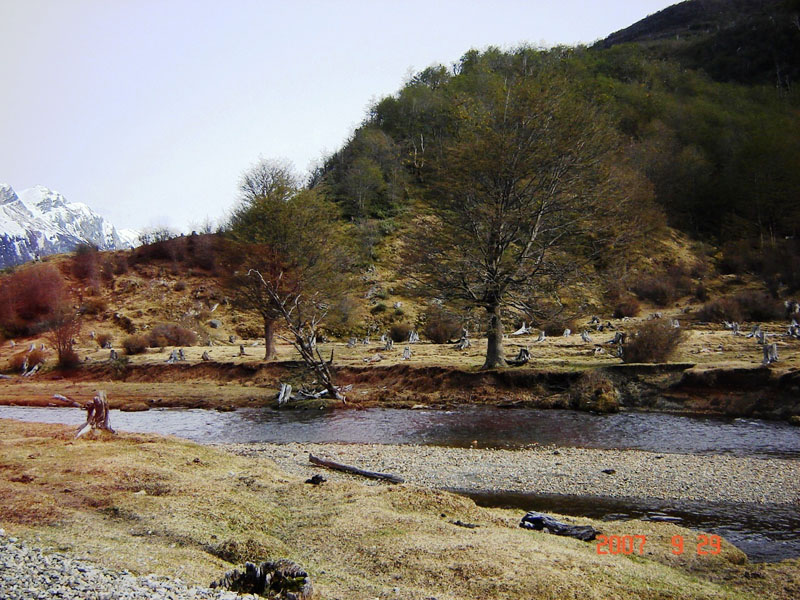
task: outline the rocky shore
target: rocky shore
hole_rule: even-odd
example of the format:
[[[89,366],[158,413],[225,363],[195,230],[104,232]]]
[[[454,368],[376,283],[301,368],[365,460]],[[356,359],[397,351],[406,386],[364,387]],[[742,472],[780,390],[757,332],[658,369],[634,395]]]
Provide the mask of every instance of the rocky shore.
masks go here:
[[[127,571],[114,571],[97,566],[86,560],[71,558],[59,553],[47,553],[38,548],[26,545],[16,538],[6,536],[4,531],[0,528],[0,597],[4,600],[42,600],[56,598],[71,600],[227,600],[258,598],[251,595],[240,595],[233,592],[188,586],[180,580],[152,575],[136,577]]]
[[[222,449],[244,456],[258,456],[272,459],[284,471],[304,477],[319,473],[332,480],[354,476],[318,468],[308,463],[308,453],[364,469],[400,475],[409,483],[432,488],[478,491],[513,491],[546,494],[583,495],[617,497],[769,504],[798,504],[800,500],[800,461],[772,458],[752,458],[723,455],[653,453],[644,451],[543,447],[519,450],[468,449],[411,445],[315,444],[277,444],[255,443],[220,445]]]

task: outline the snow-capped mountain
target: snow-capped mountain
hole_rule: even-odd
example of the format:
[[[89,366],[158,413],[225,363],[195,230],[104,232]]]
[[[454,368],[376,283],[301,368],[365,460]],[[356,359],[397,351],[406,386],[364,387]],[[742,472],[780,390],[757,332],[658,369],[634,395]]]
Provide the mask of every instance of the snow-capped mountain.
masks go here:
[[[69,202],[60,194],[42,186],[27,189],[17,194],[9,184],[0,184],[0,268],[22,263],[46,255],[73,251],[79,244],[88,243],[96,246],[103,251],[130,248],[136,245],[138,233],[131,230],[117,231],[115,227],[84,204]]]

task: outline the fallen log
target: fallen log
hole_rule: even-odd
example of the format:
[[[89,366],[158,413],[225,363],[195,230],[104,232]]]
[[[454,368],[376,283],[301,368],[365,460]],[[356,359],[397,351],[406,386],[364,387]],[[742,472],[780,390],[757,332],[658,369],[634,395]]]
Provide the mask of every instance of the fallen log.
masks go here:
[[[355,467],[316,457],[309,453],[309,461],[313,464],[331,469],[336,470],[369,478],[386,481],[395,484],[404,483],[404,479],[394,475],[363,470]]]

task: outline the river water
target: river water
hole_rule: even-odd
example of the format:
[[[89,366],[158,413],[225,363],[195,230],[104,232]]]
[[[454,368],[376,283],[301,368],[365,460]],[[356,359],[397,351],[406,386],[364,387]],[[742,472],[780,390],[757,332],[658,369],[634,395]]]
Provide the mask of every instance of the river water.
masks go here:
[[[636,449],[669,453],[726,453],[741,456],[800,459],[800,428],[786,423],[749,419],[634,412],[600,415],[572,411],[519,409],[468,406],[450,410],[409,410],[395,409],[278,411],[270,409],[241,409],[230,413],[195,409],[162,409],[131,413],[111,411],[110,423],[122,431],[169,434],[204,443],[288,442],[418,444],[464,447],[477,443],[480,448],[520,448],[534,444],[613,449]],[[600,519],[646,518],[674,520],[683,525],[719,534],[743,549],[753,561],[774,560],[800,556],[800,507],[769,508],[731,503],[680,503],[504,493],[468,492],[479,504],[582,515]],[[74,408],[31,408],[0,406],[0,418],[79,425],[84,421],[84,412]]]

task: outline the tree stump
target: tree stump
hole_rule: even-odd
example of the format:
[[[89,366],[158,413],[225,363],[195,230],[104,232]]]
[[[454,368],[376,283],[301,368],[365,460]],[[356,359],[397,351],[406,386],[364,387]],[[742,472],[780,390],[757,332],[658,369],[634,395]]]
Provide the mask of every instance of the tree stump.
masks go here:
[[[284,559],[275,562],[267,561],[258,565],[248,562],[244,566],[244,571],[236,570],[229,571],[221,578],[211,583],[210,588],[224,588],[240,594],[257,594],[269,599],[292,600],[302,600],[311,599],[313,592],[313,588],[310,577],[307,572],[295,563]]]

